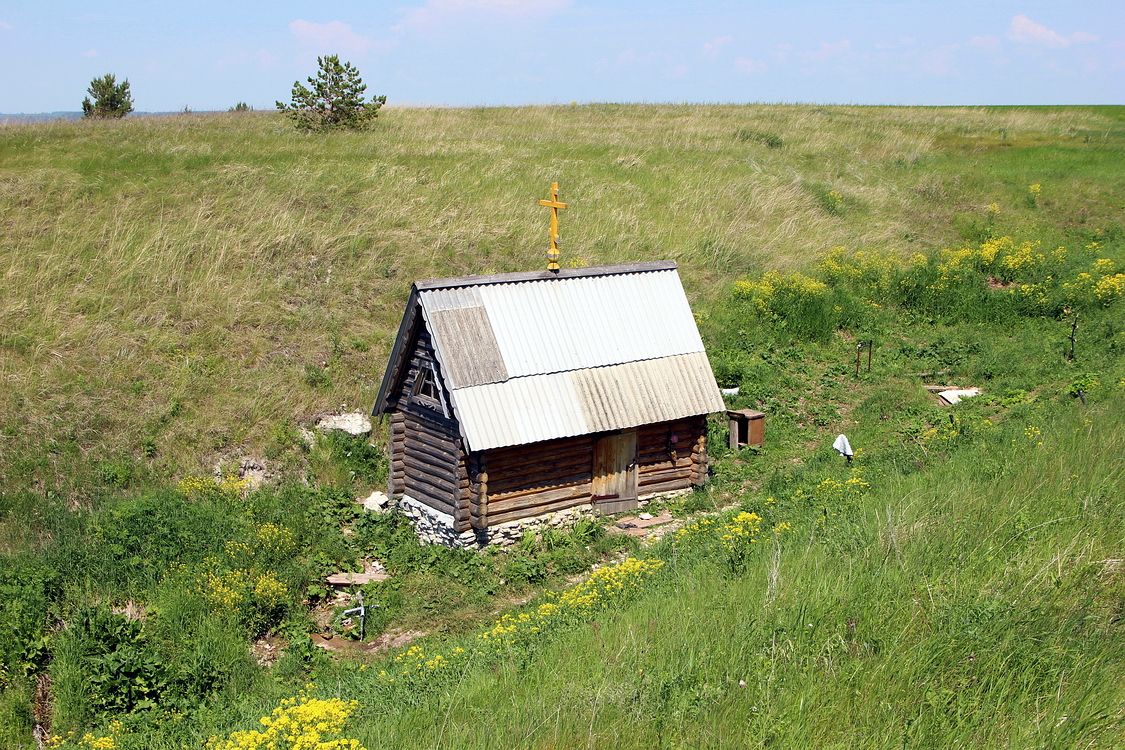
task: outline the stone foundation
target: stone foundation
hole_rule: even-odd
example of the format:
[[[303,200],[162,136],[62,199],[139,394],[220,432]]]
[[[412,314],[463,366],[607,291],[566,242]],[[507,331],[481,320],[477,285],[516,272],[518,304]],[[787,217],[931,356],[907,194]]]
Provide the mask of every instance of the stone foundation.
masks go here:
[[[491,526],[484,530],[471,530],[459,533],[455,531],[453,517],[435,509],[409,496],[402,496],[397,502],[398,511],[411,520],[418,538],[424,543],[456,548],[477,549],[492,545],[505,547],[518,543],[524,534],[548,528],[562,529],[573,527],[580,519],[597,516],[591,504],[582,504],[566,509]],[[643,508],[656,498],[662,499],[691,494],[691,488],[644,495],[639,498],[638,508]]]
[[[460,548],[477,549],[492,545],[504,547],[518,543],[525,533],[538,531],[547,528],[569,528],[582,518],[595,516],[591,505],[585,504],[554,512],[500,524],[483,530],[471,530],[459,533],[454,530],[454,520],[452,516],[436,510],[408,496],[403,496],[397,503],[398,510],[413,523],[418,538],[424,543]]]

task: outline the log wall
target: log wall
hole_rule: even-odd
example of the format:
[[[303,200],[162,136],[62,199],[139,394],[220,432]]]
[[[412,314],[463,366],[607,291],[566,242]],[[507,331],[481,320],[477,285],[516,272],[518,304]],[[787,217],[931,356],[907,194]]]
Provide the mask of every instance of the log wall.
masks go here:
[[[483,528],[591,502],[594,446],[597,434],[575,437],[473,453],[468,462],[469,490],[467,501],[469,523],[465,527]],[[689,488],[706,482],[707,472],[705,416],[637,427],[638,495],[645,495]]]
[[[707,478],[706,433],[706,417],[701,415],[673,421],[642,426],[638,428],[638,494],[642,496],[655,493],[686,489],[704,484]]]
[[[433,366],[441,383],[440,368],[435,359],[429,335],[423,326],[417,330],[405,378],[393,400],[394,410],[391,415],[391,472],[389,488],[393,497],[409,496],[443,513],[453,516],[458,532],[468,528],[468,507],[470,488],[467,463],[462,449],[457,422],[441,410],[411,399],[415,380],[421,368]]]
[[[587,435],[486,451],[474,455],[478,491],[472,494],[469,509],[473,527],[482,528],[562,509],[589,502],[591,495],[593,437]],[[485,490],[480,490],[481,476],[486,480]]]

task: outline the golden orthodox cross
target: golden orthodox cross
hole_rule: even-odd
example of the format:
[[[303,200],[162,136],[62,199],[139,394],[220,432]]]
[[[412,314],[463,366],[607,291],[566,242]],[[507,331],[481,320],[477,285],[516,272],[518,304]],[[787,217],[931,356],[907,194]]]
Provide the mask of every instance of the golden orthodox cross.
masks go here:
[[[552,182],[551,187],[551,199],[538,199],[538,205],[551,208],[551,215],[549,233],[549,247],[547,255],[548,261],[548,271],[558,272],[560,268],[558,262],[559,256],[558,241],[559,237],[558,230],[558,210],[566,208],[568,204],[558,201],[558,195],[559,187],[557,182]]]

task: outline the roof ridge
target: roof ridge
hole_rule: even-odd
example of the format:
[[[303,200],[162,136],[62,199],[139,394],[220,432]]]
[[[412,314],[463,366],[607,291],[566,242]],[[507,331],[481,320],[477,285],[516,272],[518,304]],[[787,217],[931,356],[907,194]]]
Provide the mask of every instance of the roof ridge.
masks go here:
[[[612,275],[621,275],[679,269],[675,261],[665,260],[570,269],[565,269],[558,272],[545,271],[519,272],[419,280],[414,283],[414,288],[419,291],[504,283],[513,283],[548,280],[594,277]]]

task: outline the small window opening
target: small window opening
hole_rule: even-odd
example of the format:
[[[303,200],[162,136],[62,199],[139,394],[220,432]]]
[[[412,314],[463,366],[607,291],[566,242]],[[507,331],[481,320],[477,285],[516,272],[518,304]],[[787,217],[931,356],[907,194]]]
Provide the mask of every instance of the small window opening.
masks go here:
[[[413,390],[413,395],[415,399],[429,403],[429,405],[437,406],[441,404],[440,396],[440,392],[432,365],[426,365],[420,369],[416,378]]]

